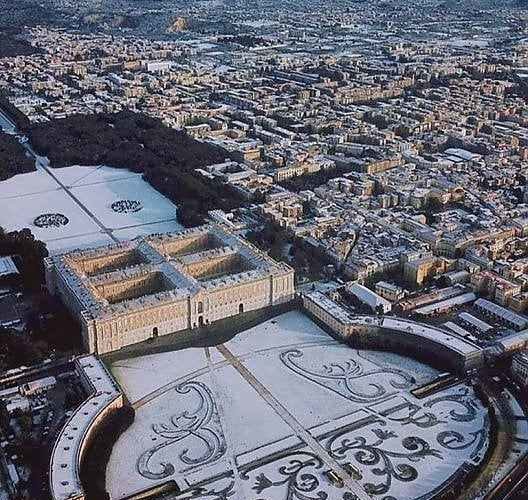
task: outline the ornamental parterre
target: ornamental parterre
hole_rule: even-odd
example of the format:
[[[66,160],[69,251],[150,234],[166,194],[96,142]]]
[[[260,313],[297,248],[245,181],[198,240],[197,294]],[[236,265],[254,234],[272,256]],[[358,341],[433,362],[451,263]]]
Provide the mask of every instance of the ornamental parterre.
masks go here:
[[[42,214],[34,219],[34,225],[40,228],[59,228],[65,226],[69,223],[69,219],[65,215],[58,213],[48,213],[46,214]]]
[[[144,208],[141,202],[137,200],[131,200],[125,199],[127,200],[121,200],[113,202],[111,206],[112,210],[117,213],[122,213],[122,214],[138,212]]]

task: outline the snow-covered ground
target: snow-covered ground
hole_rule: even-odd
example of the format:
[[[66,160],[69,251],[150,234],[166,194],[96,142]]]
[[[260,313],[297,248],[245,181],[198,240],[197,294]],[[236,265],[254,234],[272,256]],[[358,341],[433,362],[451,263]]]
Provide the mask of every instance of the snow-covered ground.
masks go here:
[[[7,200],[13,198],[23,197],[27,195],[34,194],[58,191],[60,188],[54,179],[43,169],[40,169],[35,172],[26,173],[17,175],[7,180],[0,182],[0,200],[2,200],[2,206],[8,206],[3,200]]]
[[[67,240],[72,237],[96,235],[101,230],[85,211],[74,202],[64,190],[53,190],[2,200],[2,209],[0,213],[0,226],[8,231],[25,228],[31,229],[35,237],[45,242],[50,242],[58,240]],[[69,221],[66,225],[57,227],[38,227],[34,222],[37,217],[49,213],[56,213],[65,215]]]
[[[176,219],[176,206],[142,179],[141,175],[130,171],[102,166],[75,166],[47,171],[38,161],[36,172],[18,175],[0,184],[0,199],[2,206],[0,213],[0,226],[8,231],[29,228],[40,239],[46,243],[51,254],[82,247],[96,246],[133,238],[140,235],[161,232],[175,231],[181,228]],[[68,218],[65,224],[39,227],[34,220],[42,214],[60,214]],[[138,203],[134,209],[121,209],[114,204],[128,201]]]
[[[112,366],[112,372],[131,402],[135,402],[159,388],[163,387],[172,382],[183,381],[188,375],[198,371],[206,371],[207,359],[203,348],[193,348],[178,352],[170,352],[139,357],[116,362]]]
[[[174,478],[184,491],[199,483],[203,484],[202,498],[225,498],[218,493],[225,489],[226,498],[242,500],[297,498],[323,498],[343,500],[346,489],[337,488],[329,482],[324,472],[350,463],[360,472],[359,483],[377,498],[411,499],[434,493],[465,463],[479,463],[487,446],[487,413],[469,386],[459,385],[418,401],[411,393],[413,389],[435,378],[439,372],[418,362],[395,354],[356,350],[335,341],[300,312],[290,312],[243,332],[220,347],[188,349],[115,362],[110,368],[136,409],[136,421],[120,438],[114,447],[107,471],[107,486],[112,498],[118,499],[134,492]]]

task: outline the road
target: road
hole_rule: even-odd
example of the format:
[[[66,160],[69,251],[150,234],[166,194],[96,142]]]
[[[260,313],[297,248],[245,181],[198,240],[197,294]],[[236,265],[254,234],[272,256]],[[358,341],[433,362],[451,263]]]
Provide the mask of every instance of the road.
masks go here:
[[[14,123],[0,110],[0,126],[3,130],[5,132],[9,134],[15,134],[16,132],[16,127]]]
[[[523,497],[521,492],[528,487],[528,457],[526,457],[518,463],[511,472],[504,477],[485,498],[485,500],[519,500]]]

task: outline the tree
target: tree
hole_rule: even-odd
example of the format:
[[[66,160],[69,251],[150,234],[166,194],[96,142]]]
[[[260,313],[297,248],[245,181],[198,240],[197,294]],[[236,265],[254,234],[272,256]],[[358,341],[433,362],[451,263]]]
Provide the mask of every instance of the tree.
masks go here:
[[[32,126],[29,134],[33,146],[38,153],[49,157],[52,166],[59,167],[75,164],[88,165],[103,164],[117,168],[125,168],[144,174],[144,179],[163,194],[183,208],[179,213],[180,220],[187,226],[202,222],[209,210],[220,208],[228,211],[239,207],[244,201],[239,193],[218,181],[210,181],[196,174],[195,170],[211,164],[223,162],[228,154],[222,148],[206,142],[197,141],[182,131],[167,127],[158,119],[141,114],[125,111],[115,114],[98,114],[87,116],[77,115]]]
[[[47,345],[42,342],[33,342],[26,334],[21,334],[15,330],[11,330],[0,327],[0,371],[6,371],[10,369],[18,368],[22,365],[30,365],[38,363],[44,360],[48,355]]]
[[[24,286],[28,289],[33,290],[38,290],[45,281],[45,275],[43,259],[48,256],[48,252],[44,243],[35,239],[29,228],[7,233],[0,227],[0,256],[13,255],[19,256],[21,261],[21,273]]]
[[[26,156],[24,147],[12,136],[2,132],[0,126],[0,181],[8,179],[20,173],[25,173],[35,171],[36,169],[34,160],[31,159]]]

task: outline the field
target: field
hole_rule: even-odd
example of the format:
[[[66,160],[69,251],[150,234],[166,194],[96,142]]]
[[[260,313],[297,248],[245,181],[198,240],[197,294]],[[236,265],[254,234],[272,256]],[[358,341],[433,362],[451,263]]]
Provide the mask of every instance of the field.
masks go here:
[[[0,202],[3,208],[0,212],[0,226],[7,231],[29,228],[37,238],[45,242],[51,254],[77,248],[94,246],[132,238],[139,235],[177,230],[181,227],[176,219],[176,206],[144,181],[141,175],[129,171],[102,166],[73,166],[60,169],[46,170],[41,164],[35,172],[19,175],[0,183]]]

